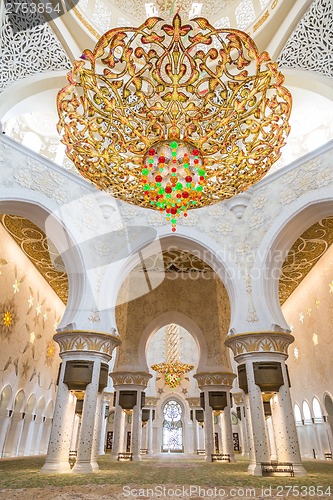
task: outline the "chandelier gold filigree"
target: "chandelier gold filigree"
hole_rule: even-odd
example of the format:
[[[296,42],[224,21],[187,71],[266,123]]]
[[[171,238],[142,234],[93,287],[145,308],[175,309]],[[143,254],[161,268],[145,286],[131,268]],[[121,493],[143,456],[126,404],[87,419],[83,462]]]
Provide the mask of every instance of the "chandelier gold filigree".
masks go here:
[[[103,35],[92,51],[85,50],[68,75],[68,85],[59,92],[57,102],[59,117],[58,129],[66,146],[66,153],[81,174],[97,186],[130,203],[164,212],[175,230],[176,218],[190,209],[206,206],[241,193],[254,183],[261,179],[279,157],[289,131],[289,119],[292,101],[289,91],[282,86],[284,77],[266,52],[259,53],[254,41],[244,32],[230,28],[216,29],[204,18],[198,18],[183,24],[178,13],[170,25],[157,17],[149,18],[138,28],[115,28]]]

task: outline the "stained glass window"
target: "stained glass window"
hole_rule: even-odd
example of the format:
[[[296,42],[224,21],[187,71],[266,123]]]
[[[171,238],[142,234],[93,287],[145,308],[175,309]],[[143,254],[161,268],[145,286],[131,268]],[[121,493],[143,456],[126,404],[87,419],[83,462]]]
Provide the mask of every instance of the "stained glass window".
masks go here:
[[[181,405],[174,400],[170,400],[172,401],[167,402],[164,408],[163,413],[164,417],[163,428],[162,449],[163,451],[178,452],[183,451],[183,439],[182,412]]]

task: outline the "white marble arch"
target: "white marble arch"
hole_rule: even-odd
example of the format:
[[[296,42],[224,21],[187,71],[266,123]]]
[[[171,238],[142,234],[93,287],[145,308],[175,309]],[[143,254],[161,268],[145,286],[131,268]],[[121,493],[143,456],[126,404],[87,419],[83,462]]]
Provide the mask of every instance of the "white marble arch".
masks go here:
[[[245,286],[243,278],[235,262],[225,248],[221,248],[217,242],[213,241],[206,235],[195,229],[186,227],[178,227],[176,235],[172,233],[170,226],[156,227],[156,240],[148,241],[141,241],[128,258],[110,265],[105,273],[101,287],[100,295],[105,301],[100,310],[107,312],[111,325],[116,325],[115,314],[115,309],[119,292],[124,280],[133,268],[142,262],[139,252],[143,252],[143,259],[169,248],[191,252],[200,258],[206,263],[211,266],[223,283],[225,287],[230,301],[231,315],[230,328],[237,328],[237,323],[245,318],[248,306]],[[156,285],[160,284],[160,280]]]
[[[204,334],[195,322],[188,316],[181,312],[173,310],[161,314],[153,319],[146,327],[142,333],[140,340],[138,352],[138,357],[140,365],[140,369],[144,371],[148,371],[148,368],[146,360],[146,353],[150,338],[160,329],[169,324],[174,323],[184,328],[191,334],[195,341],[199,352],[199,361],[197,371],[208,371],[207,366],[207,346]]]
[[[79,246],[75,244],[75,241],[72,234],[56,214],[58,207],[56,203],[40,193],[21,188],[19,191],[16,189],[9,188],[0,190],[0,213],[21,216],[28,219],[35,224],[46,233],[62,256],[68,277],[69,287],[69,293],[67,306],[59,327],[72,323],[75,319],[75,315],[80,309],[80,304],[84,301],[85,283],[85,274],[83,261]]]
[[[3,388],[0,394],[0,410],[8,410],[11,408],[12,400],[12,387],[8,384],[3,387]]]
[[[276,218],[264,237],[257,251],[253,269],[253,299],[255,307],[261,319],[261,325],[266,325],[267,329],[289,331],[289,327],[283,315],[279,300],[278,288],[282,265],[292,245],[301,234],[312,225],[322,219],[333,215],[333,194],[331,186],[306,193],[289,205],[288,210],[284,211]]]

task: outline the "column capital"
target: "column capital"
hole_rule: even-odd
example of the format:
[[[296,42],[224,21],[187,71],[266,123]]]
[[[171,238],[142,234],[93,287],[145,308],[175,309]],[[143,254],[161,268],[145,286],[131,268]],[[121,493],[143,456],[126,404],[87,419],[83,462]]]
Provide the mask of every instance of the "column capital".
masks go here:
[[[134,386],[141,386],[145,388],[147,387],[149,381],[152,377],[151,373],[143,372],[111,372],[110,375],[113,381],[114,387],[127,385]]]
[[[202,373],[197,373],[193,376],[197,381],[198,385],[201,390],[208,387],[213,389],[212,385],[213,386],[218,386],[219,389],[221,389],[221,386],[226,386],[227,388],[231,388],[233,384],[234,379],[236,378],[236,374],[232,372],[200,372]]]
[[[79,352],[99,353],[111,360],[113,349],[118,346],[121,342],[118,336],[108,333],[91,330],[67,330],[55,334],[53,338],[60,345],[60,354],[61,358],[64,353]]]
[[[190,398],[186,398],[187,403],[188,402],[191,409],[201,409],[200,402],[200,398],[198,397],[188,397]]]
[[[228,336],[224,343],[228,347],[232,350],[236,361],[239,356],[251,353],[266,353],[264,354],[275,353],[282,354],[287,356],[288,346],[294,341],[294,337],[290,333],[284,332],[262,331],[258,331],[256,332],[247,332],[230,336]]]
[[[153,397],[151,396],[147,397],[146,395],[145,400],[145,408],[154,408],[156,407],[159,400],[159,398],[157,397]]]
[[[244,392],[243,391],[239,392],[231,392],[233,400],[237,406],[244,405]]]

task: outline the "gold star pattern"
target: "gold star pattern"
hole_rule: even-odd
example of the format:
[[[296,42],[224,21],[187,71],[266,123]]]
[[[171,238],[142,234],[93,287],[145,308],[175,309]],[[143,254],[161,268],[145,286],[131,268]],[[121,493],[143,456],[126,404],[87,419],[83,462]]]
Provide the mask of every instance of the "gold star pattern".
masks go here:
[[[312,311],[311,307],[308,306],[306,312],[307,315],[310,316],[311,316],[311,311]]]
[[[15,294],[19,292],[19,290],[20,282],[16,279],[13,285],[14,293]]]
[[[315,346],[318,345],[318,335],[315,333],[314,333],[312,338],[313,342],[313,343]]]
[[[317,297],[315,300],[315,307],[318,308],[319,308],[320,302],[320,301]]]
[[[332,293],[333,293],[333,279],[329,284],[329,292]]]

